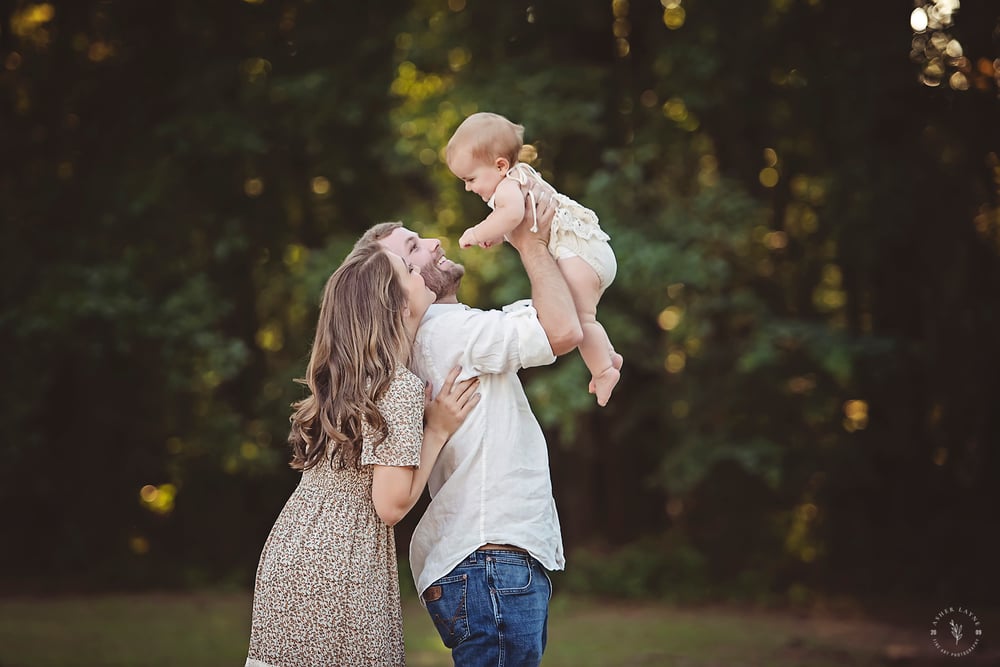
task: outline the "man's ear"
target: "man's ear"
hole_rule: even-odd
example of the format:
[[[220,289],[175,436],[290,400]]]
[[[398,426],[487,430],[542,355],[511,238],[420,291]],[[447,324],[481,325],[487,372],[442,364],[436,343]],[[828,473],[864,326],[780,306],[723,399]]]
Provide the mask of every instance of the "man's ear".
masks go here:
[[[505,173],[509,170],[511,166],[508,160],[504,157],[498,157],[495,162],[495,165],[499,171]]]

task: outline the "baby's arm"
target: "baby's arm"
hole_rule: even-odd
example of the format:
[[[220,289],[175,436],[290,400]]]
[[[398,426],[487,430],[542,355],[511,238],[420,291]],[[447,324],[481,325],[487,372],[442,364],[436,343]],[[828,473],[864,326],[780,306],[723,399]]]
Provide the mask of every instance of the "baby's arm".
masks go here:
[[[525,201],[519,185],[514,179],[504,179],[498,186],[494,195],[494,211],[478,224],[466,230],[459,241],[461,248],[466,248],[476,245],[487,248],[501,241],[505,235],[516,227],[521,221],[524,216],[525,208]]]

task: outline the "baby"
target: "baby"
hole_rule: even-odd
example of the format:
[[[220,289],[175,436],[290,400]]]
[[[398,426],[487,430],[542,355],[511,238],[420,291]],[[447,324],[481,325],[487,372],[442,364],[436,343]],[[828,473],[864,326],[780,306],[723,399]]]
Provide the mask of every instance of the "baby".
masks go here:
[[[555,192],[556,213],[551,225],[549,250],[556,260],[572,294],[583,333],[580,353],[592,376],[589,388],[601,406],[605,406],[619,380],[623,359],[614,349],[603,327],[596,319],[597,303],[616,275],[617,265],[614,254],[608,242],[610,238],[600,227],[594,212],[562,194]],[[525,212],[525,202],[520,186],[534,179],[545,182],[531,166],[517,161],[523,142],[523,127],[497,114],[477,113],[470,116],[459,126],[447,145],[446,158],[449,169],[465,183],[466,189],[479,195],[493,210],[484,220],[463,232],[459,242],[462,249],[477,245],[487,248],[502,242],[506,234],[519,224]]]

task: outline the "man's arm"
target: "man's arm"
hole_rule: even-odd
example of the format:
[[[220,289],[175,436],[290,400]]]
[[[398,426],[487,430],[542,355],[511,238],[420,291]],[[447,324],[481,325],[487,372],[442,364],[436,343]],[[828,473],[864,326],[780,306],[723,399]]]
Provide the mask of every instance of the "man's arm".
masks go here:
[[[554,355],[559,356],[576,348],[582,340],[582,331],[572,296],[555,260],[548,251],[550,225],[555,211],[551,201],[551,191],[535,190],[538,232],[530,232],[534,220],[530,207],[526,207],[525,215],[520,223],[509,235],[509,241],[518,251],[530,282],[532,303],[537,313],[539,322],[545,332]]]

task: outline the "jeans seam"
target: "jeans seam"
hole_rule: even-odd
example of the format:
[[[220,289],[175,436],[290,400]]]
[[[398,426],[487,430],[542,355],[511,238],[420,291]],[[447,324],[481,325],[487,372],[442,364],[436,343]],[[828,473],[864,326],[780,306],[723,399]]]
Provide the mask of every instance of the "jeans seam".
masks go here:
[[[498,655],[498,667],[504,667],[505,661],[505,646],[503,626],[503,618],[500,609],[500,604],[499,595],[494,588],[490,585],[490,592],[494,610],[494,619],[497,629]]]

